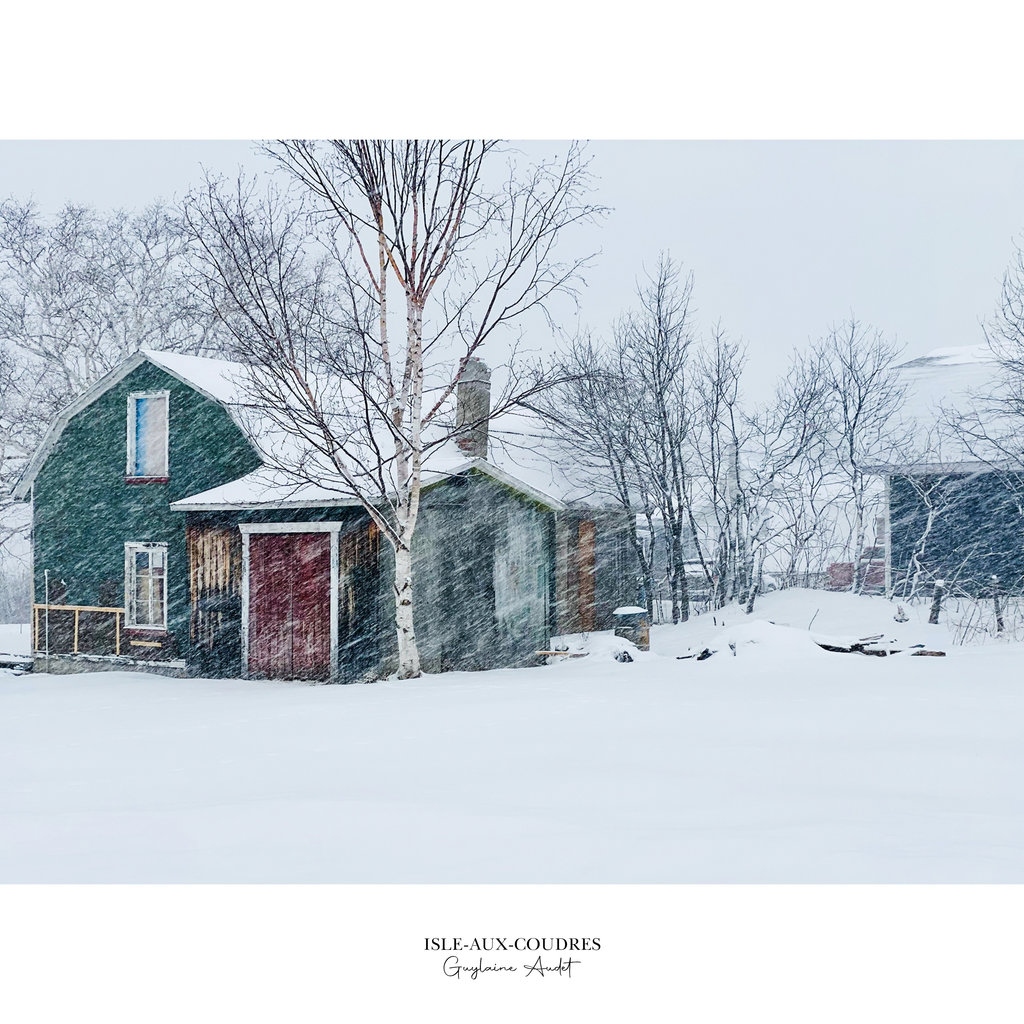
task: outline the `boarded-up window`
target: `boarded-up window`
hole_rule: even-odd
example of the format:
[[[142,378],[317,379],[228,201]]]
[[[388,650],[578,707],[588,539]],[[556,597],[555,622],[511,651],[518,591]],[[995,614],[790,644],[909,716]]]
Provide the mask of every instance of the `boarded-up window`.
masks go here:
[[[128,405],[128,454],[127,473],[129,477],[144,478],[162,478],[168,476],[168,393],[164,392],[136,393],[129,396]]]
[[[200,526],[191,524],[185,529],[190,569],[190,593],[192,606],[191,637],[194,646],[211,650],[218,644],[222,646],[230,642],[225,636],[225,631],[231,629],[238,630],[240,617],[241,553],[241,535],[236,527]]]
[[[377,585],[380,538],[379,528],[371,521],[366,526],[350,532],[340,537],[339,552],[341,632],[344,637],[360,632],[360,618],[369,612],[373,603],[371,597]]]

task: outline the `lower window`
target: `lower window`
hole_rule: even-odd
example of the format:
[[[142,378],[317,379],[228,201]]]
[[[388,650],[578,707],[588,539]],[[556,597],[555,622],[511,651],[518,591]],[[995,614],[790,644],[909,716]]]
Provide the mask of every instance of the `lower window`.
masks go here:
[[[126,624],[130,627],[140,627],[160,629],[166,629],[166,556],[167,546],[163,544],[139,543],[130,543],[125,544],[126,566]]]

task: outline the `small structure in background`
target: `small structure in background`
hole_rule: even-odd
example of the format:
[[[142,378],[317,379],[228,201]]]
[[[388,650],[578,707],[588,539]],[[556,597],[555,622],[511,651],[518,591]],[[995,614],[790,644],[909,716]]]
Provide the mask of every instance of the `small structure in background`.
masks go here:
[[[860,592],[866,594],[881,594],[885,592],[885,545],[875,545],[864,549],[859,563],[860,569],[861,588]],[[846,591],[853,589],[854,579],[854,564],[850,562],[837,562],[829,565],[827,589],[831,591]]]
[[[927,597],[929,580],[945,579],[960,597],[990,600],[993,575],[1001,580],[1003,595],[1018,595],[1024,575],[1024,544],[1021,539],[1019,494],[1022,475],[1016,423],[1003,401],[1001,364],[997,354],[984,342],[976,345],[939,349],[896,367],[898,378],[908,387],[903,417],[909,432],[907,451],[876,470],[885,482],[885,511],[889,530],[889,592],[904,598]],[[952,428],[959,418],[971,427],[966,433]],[[979,405],[977,395],[987,396]]]
[[[614,634],[633,643],[639,650],[650,651],[650,619],[646,609],[639,606],[622,606],[614,610],[613,615],[616,623]]]

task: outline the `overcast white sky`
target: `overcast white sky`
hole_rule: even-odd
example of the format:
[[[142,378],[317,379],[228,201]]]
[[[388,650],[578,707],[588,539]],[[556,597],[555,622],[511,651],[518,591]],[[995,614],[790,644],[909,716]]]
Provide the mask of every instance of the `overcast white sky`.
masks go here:
[[[598,332],[630,301],[636,277],[665,249],[695,272],[695,299],[702,327],[718,321],[749,344],[753,382],[766,386],[793,347],[802,345],[851,313],[898,338],[912,357],[937,347],[980,342],[979,320],[993,309],[1015,235],[1024,230],[1024,142],[619,142],[603,141],[590,144],[598,201],[614,209],[604,222],[573,242],[581,251],[602,250],[583,296],[582,320]],[[33,196],[49,211],[70,199],[103,207],[142,205],[156,198],[175,199],[201,178],[202,166],[230,175],[241,165],[253,170],[267,165],[248,142],[0,142],[0,196]],[[520,144],[529,157],[564,151],[564,143]]]

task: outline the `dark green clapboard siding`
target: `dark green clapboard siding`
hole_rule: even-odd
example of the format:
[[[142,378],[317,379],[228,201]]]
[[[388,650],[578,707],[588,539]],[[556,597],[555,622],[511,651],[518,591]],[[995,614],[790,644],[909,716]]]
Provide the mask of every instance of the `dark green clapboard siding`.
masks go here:
[[[34,485],[34,535],[35,601],[43,602],[45,570],[50,570],[51,588],[64,589],[60,603],[88,605],[124,605],[124,545],[126,541],[159,542],[168,544],[168,628],[175,636],[178,657],[187,653],[189,613],[189,580],[185,538],[185,515],[170,511],[169,503],[239,477],[260,465],[258,457],[224,408],[152,364],[144,363],[70,421],[39,474]],[[169,391],[169,482],[126,485],[127,433],[127,398],[132,391]]]
[[[891,581],[895,596],[906,596],[913,585],[917,553],[921,569],[917,585],[929,588],[935,579],[944,579],[952,588],[981,596],[989,591],[993,574],[999,578],[1001,587],[1015,594],[1024,590],[1024,518],[1021,513],[1022,478],[1018,473],[954,473],[939,477],[917,477],[894,476],[890,479],[889,502]],[[925,494],[936,512],[929,529],[929,509]]]

